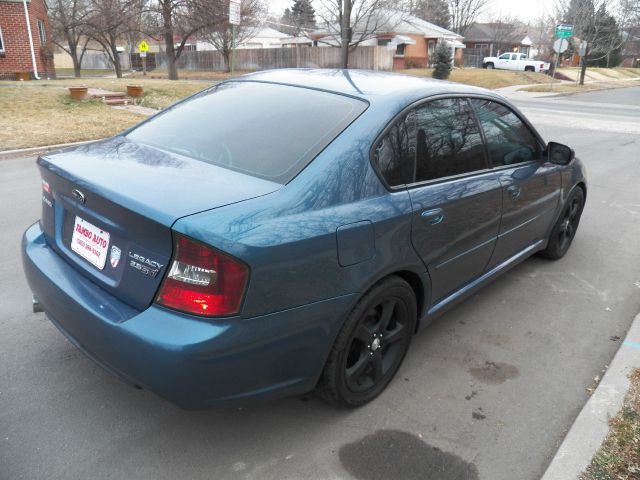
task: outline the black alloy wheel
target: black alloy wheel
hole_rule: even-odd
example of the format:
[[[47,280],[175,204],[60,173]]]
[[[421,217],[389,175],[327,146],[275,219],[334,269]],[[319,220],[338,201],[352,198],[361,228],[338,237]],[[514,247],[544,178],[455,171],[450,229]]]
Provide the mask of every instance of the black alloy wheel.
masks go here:
[[[415,296],[412,289],[403,279],[394,276],[389,277],[375,285],[359,302],[349,316],[333,347],[318,386],[319,393],[325,398],[335,403],[351,407],[362,405],[370,401],[382,392],[398,370],[405,356],[415,330],[417,314]]]
[[[567,252],[576,234],[584,205],[584,193],[581,187],[576,187],[569,197],[566,203],[563,211],[552,230],[547,248],[541,254],[546,257],[555,260],[563,257]]]

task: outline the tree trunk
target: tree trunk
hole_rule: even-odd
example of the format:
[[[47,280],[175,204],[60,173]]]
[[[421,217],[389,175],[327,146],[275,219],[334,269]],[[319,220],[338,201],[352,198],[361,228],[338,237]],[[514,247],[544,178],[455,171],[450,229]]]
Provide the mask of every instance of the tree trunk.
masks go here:
[[[351,16],[351,0],[342,0],[343,8],[341,22],[341,64],[342,68],[348,68],[349,49],[349,45],[351,38],[350,32],[351,30],[350,18]]]
[[[222,48],[222,54],[224,63],[224,67],[226,72],[230,72],[231,71],[230,66],[230,53],[231,55],[230,49],[226,48]]]
[[[117,78],[122,78],[122,69],[118,50],[117,49],[117,40],[114,35],[110,33],[109,37],[111,50],[112,54],[112,59],[114,66],[115,71]]]
[[[81,78],[81,66],[77,56],[77,52],[74,51],[72,55],[71,55],[73,63],[74,72],[74,76],[77,78]]]
[[[171,1],[167,0],[168,1],[161,2],[162,8],[163,21],[164,31],[165,49],[167,61],[168,76],[169,80],[179,80],[176,62],[176,54],[173,35],[172,12],[172,8]]]
[[[587,66],[587,60],[589,53],[589,47],[588,44],[585,51],[585,55],[584,55],[581,60],[582,62],[580,74],[579,83],[580,85],[584,85],[584,80],[586,72]]]

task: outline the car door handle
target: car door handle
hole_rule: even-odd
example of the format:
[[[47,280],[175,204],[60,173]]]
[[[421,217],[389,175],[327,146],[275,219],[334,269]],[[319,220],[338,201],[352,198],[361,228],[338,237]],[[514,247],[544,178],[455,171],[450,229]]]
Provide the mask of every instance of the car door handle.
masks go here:
[[[514,200],[520,197],[521,193],[521,191],[520,187],[516,186],[511,186],[507,188],[507,191],[511,197]]]
[[[426,220],[429,225],[436,225],[440,223],[444,220],[444,214],[441,208],[430,210],[421,212],[421,217]]]

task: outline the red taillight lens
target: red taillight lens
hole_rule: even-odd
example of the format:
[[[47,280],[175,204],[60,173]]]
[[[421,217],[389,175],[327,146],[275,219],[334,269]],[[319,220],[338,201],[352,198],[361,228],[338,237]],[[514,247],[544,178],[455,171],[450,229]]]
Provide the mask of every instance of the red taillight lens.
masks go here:
[[[248,268],[238,261],[209,247],[194,241],[181,235],[177,235],[172,263],[161,286],[156,302],[167,307],[193,314],[208,316],[219,316],[232,315],[239,312],[248,278]]]

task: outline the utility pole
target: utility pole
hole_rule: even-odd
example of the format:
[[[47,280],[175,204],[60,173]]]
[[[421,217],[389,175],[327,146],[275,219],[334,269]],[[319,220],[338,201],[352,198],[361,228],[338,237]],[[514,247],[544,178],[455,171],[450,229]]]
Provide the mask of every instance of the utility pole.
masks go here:
[[[342,68],[348,68],[349,46],[351,39],[351,23],[350,25],[351,16],[352,0],[342,0],[341,25],[341,58]]]

